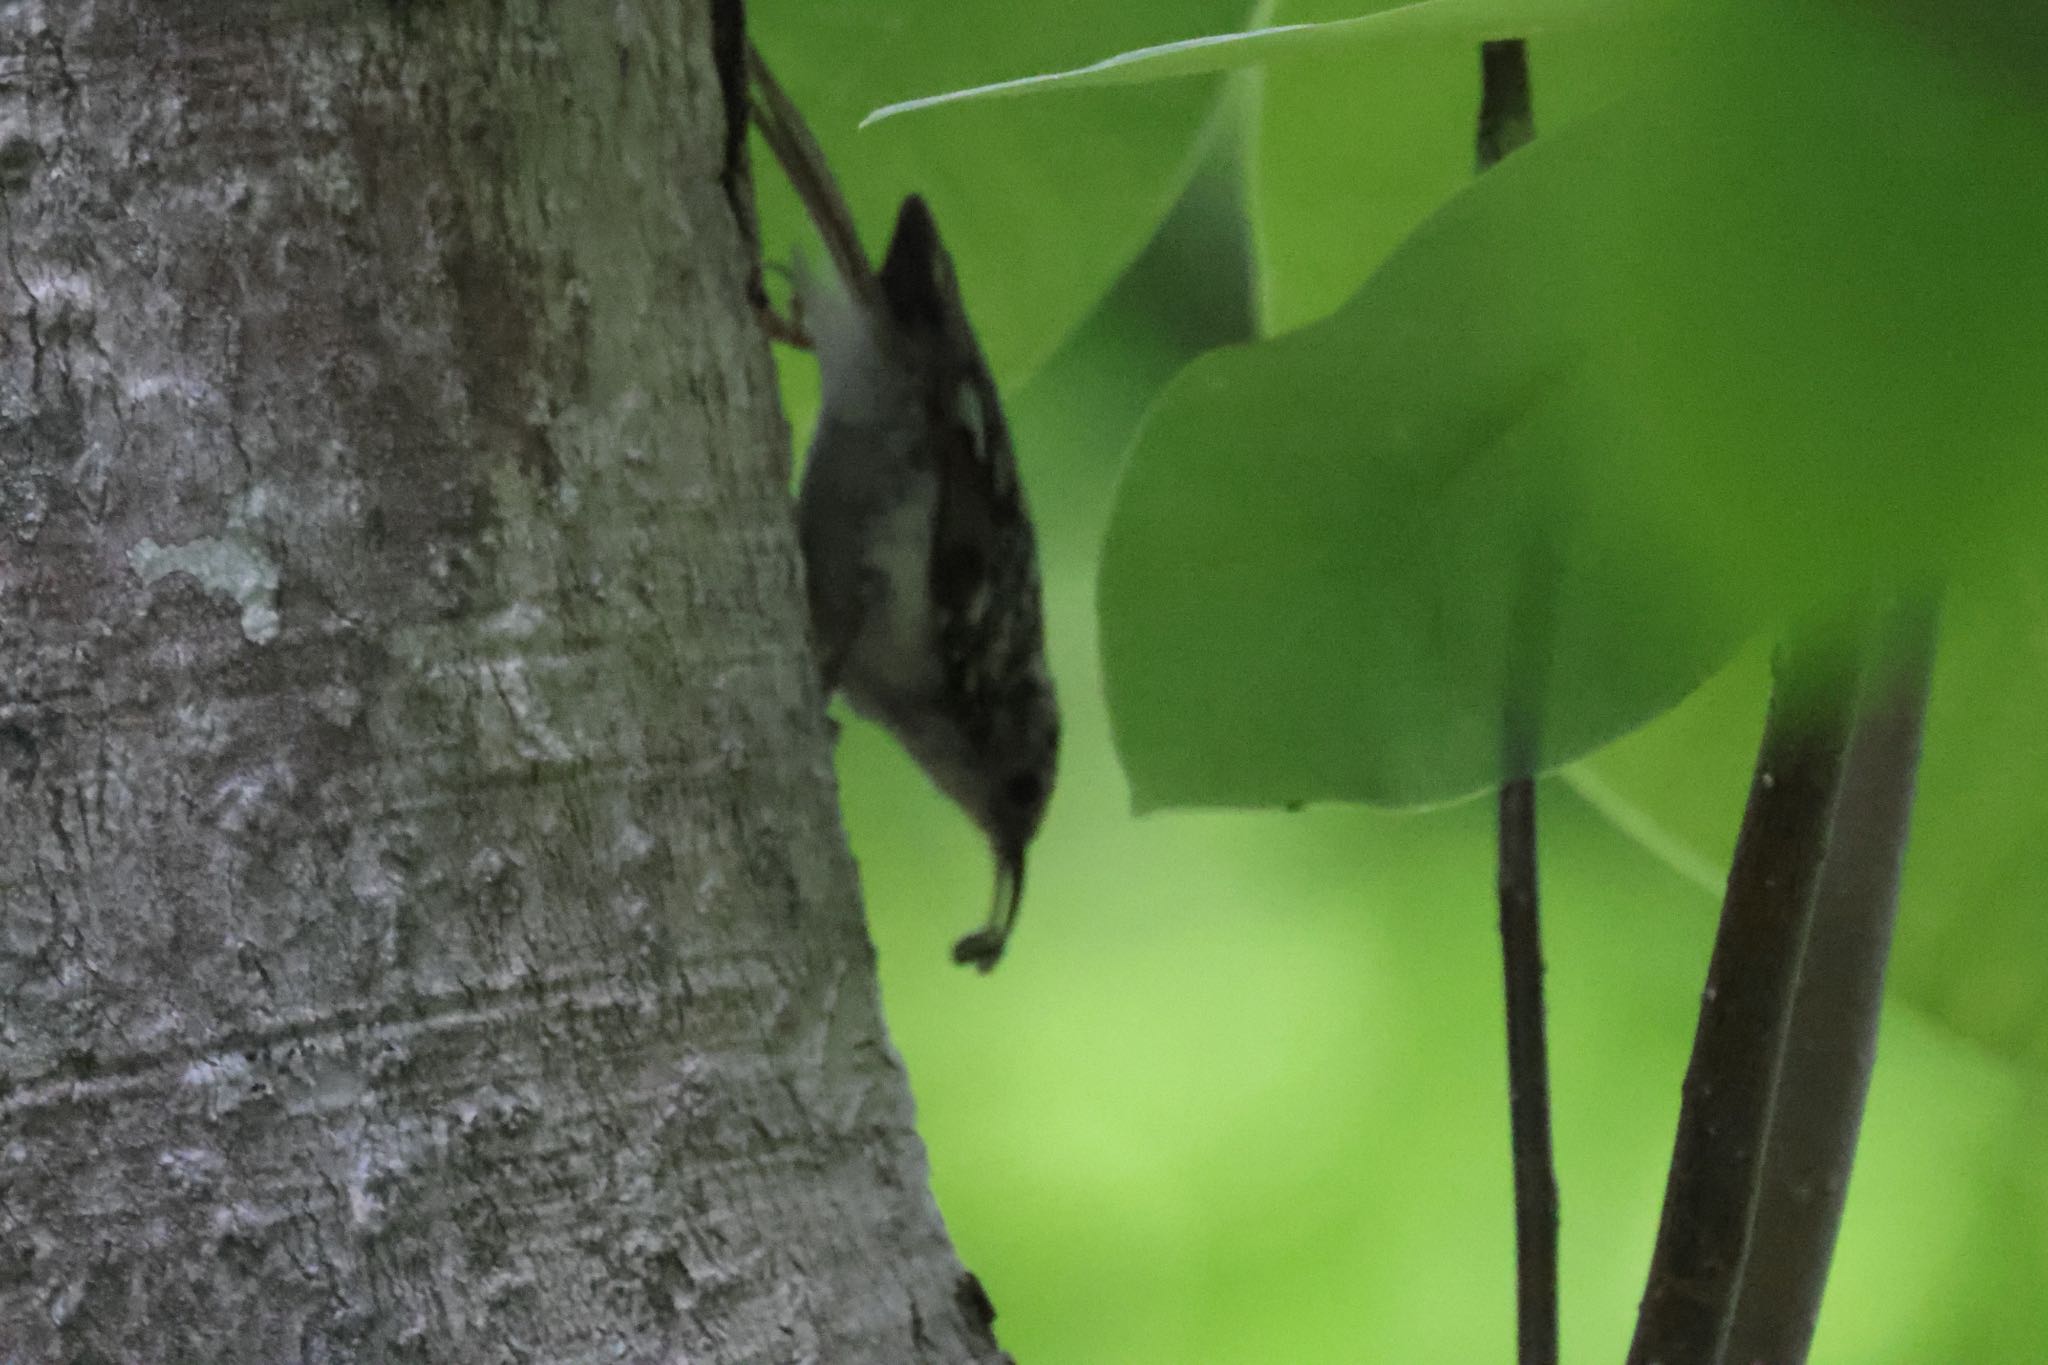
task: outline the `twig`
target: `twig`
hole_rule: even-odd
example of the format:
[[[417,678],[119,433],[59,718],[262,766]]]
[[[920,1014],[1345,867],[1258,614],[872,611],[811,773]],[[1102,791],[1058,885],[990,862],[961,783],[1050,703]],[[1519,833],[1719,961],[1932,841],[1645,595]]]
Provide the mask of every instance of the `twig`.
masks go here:
[[[1503,767],[1511,776],[1499,791],[1497,886],[1503,969],[1516,1236],[1517,1339],[1519,1365],[1554,1365],[1558,1358],[1558,1197],[1552,1147],[1537,870],[1535,769],[1542,686],[1550,651],[1549,597],[1555,586],[1548,555],[1533,542],[1524,558],[1507,674],[1509,698],[1503,713]],[[1526,43],[1508,39],[1481,45],[1482,95],[1476,134],[1476,168],[1482,173],[1535,135]]]
[[[1476,142],[1476,166],[1481,173],[1533,139],[1535,133],[1530,76],[1525,42],[1522,38],[1484,42],[1481,47],[1482,87]]]
[[[841,282],[858,303],[871,310],[880,310],[879,286],[858,236],[853,215],[806,121],[774,77],[758,48],[748,48],[752,120],[776,157],[819,234]]]
[[[1498,888],[1505,993],[1517,1257],[1517,1358],[1521,1365],[1554,1365],[1558,1358],[1558,1197],[1551,1140],[1542,956],[1538,904],[1534,779],[1525,776],[1505,783],[1500,790]]]
[[[1876,630],[1798,989],[1765,1157],[1761,1200],[1736,1310],[1728,1360],[1798,1365],[1807,1359],[1844,1203],[1876,1049],[1883,980],[1893,928],[1935,645],[1937,608],[1931,594],[1896,603]]]
[[[1858,642],[1829,627],[1796,632],[1778,651],[1771,703],[1729,880],[1688,1071],[1658,1236],[1628,1365],[1719,1365],[1728,1340],[1757,1203],[1776,1086],[1844,765],[1857,694]]]

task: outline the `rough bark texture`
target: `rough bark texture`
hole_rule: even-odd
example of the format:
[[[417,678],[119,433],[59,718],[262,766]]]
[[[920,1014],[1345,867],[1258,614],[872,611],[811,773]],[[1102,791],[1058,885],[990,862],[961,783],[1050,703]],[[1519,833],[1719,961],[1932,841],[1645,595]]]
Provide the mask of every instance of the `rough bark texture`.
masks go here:
[[[746,302],[749,247],[726,189],[728,126],[708,0],[619,0],[619,4],[33,0],[0,10],[0,1355],[62,1361],[974,1361],[1002,1359],[930,1201],[903,1074],[884,1036],[808,658],[770,361]]]

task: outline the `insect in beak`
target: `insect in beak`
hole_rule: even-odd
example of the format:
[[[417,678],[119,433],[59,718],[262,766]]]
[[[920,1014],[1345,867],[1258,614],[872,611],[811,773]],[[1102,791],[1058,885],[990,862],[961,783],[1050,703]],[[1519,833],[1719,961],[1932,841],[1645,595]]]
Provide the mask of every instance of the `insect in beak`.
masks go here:
[[[1012,851],[997,851],[994,895],[988,919],[982,928],[961,938],[952,949],[953,960],[958,964],[971,965],[984,974],[990,972],[1001,958],[1016,919],[1024,884],[1024,856],[1022,848]]]

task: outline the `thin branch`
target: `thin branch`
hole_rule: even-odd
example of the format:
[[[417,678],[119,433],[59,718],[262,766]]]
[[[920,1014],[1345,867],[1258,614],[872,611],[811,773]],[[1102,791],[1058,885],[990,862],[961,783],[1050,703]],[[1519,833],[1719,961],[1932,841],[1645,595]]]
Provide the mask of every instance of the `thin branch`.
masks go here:
[[[859,238],[852,212],[807,122],[775,78],[758,48],[749,46],[748,59],[753,121],[782,167],[818,233],[844,287],[859,304],[878,310],[880,289]]]
[[[1516,1234],[1517,1341],[1519,1365],[1554,1365],[1558,1358],[1558,1195],[1553,1160],[1539,908],[1534,771],[1542,712],[1541,693],[1550,653],[1549,599],[1556,579],[1542,544],[1532,543],[1524,557],[1507,673],[1509,696],[1503,715],[1504,770],[1511,776],[1499,791],[1497,886],[1503,969]],[[1484,43],[1481,49],[1482,95],[1476,134],[1476,164],[1481,174],[1535,135],[1526,44],[1519,39]]]
[[[1859,647],[1835,628],[1798,631],[1779,649],[1770,708],[1734,857],[1687,1077],[1656,1247],[1628,1365],[1719,1365],[1728,1340],[1761,1184],[1764,1150],[1803,952],[1811,925],[1856,703]]]
[[[1498,887],[1506,1013],[1517,1258],[1517,1358],[1521,1365],[1553,1365],[1558,1359],[1558,1197],[1552,1146],[1537,876],[1535,787],[1532,777],[1511,780],[1500,789]]]
[[[1762,1194],[1727,1358],[1734,1362],[1800,1365],[1807,1358],[1839,1226],[1876,1050],[1882,987],[1892,934],[1935,648],[1937,607],[1931,595],[1898,602],[1880,624],[1866,675],[1794,1010],[1765,1158]]]
[[[1533,138],[1535,134],[1530,74],[1525,40],[1519,39],[1484,42],[1481,47],[1482,89],[1476,143],[1476,169],[1482,173]]]

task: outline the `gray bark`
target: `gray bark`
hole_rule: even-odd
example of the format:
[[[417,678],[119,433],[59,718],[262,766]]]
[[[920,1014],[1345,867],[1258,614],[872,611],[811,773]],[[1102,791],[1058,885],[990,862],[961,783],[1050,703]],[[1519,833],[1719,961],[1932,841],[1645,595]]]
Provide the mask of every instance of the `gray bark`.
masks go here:
[[[803,626],[772,366],[744,292],[751,249],[724,188],[726,121],[707,0],[619,0],[619,4],[30,0],[0,10],[0,1356],[61,1361],[985,1361],[1002,1359],[932,1205],[904,1076],[884,1034]]]

